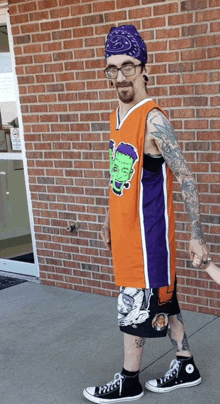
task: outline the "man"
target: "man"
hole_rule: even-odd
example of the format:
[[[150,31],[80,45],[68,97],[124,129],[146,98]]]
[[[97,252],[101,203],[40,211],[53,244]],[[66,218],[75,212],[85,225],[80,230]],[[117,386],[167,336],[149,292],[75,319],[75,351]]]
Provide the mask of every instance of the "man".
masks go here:
[[[112,250],[116,284],[120,287],[118,302],[118,322],[121,330],[124,334],[124,365],[121,373],[117,373],[112,381],[103,386],[86,388],[83,393],[88,400],[98,403],[104,403],[138,399],[144,395],[139,379],[142,354],[146,338],[163,337],[168,333],[176,353],[176,358],[171,363],[170,368],[163,378],[147,381],[146,388],[154,392],[166,392],[178,388],[198,385],[202,381],[190,351],[176,295],[175,262],[174,218],[172,196],[172,177],[174,173],[182,191],[182,195],[192,225],[192,234],[189,246],[189,253],[195,267],[200,267],[208,258],[208,249],[205,243],[200,221],[198,196],[194,179],[178,144],[172,127],[165,114],[156,103],[147,97],[146,87],[148,70],[146,45],[133,25],[112,28],[107,39],[105,53],[107,65],[105,72],[107,77],[116,88],[120,106],[111,115],[110,166],[110,207],[101,234],[106,246]]]

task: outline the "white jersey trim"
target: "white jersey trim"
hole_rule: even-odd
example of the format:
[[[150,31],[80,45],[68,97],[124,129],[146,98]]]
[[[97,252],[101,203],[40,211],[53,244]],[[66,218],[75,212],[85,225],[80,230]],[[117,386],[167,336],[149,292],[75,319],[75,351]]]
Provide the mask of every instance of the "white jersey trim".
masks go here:
[[[171,282],[171,275],[170,254],[169,234],[169,222],[168,203],[167,183],[167,176],[166,167],[166,163],[164,162],[162,166],[163,174],[163,184],[164,200],[165,208],[164,212],[166,227],[166,233],[165,238],[166,236],[167,256],[167,267],[168,283],[170,286]]]
[[[129,109],[123,118],[121,122],[120,123],[119,114],[119,107],[117,108],[116,113],[116,128],[117,130],[121,129],[122,126],[125,121],[134,110],[148,102],[153,100],[150,98],[146,98],[133,106],[133,107]]]
[[[140,225],[141,233],[142,246],[143,254],[144,271],[144,275],[146,286],[146,288],[150,288],[149,278],[148,271],[147,252],[147,248],[145,234],[144,218],[143,211],[143,185],[142,181],[143,175],[143,169],[142,167],[142,172],[140,184],[140,191],[139,210]]]

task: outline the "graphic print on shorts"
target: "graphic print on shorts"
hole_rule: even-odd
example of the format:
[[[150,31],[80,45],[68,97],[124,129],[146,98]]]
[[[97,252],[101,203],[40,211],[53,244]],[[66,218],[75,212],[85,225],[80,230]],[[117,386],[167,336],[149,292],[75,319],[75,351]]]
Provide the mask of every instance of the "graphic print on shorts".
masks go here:
[[[120,142],[117,148],[114,140],[110,140],[109,156],[110,158],[110,182],[113,192],[118,196],[122,196],[124,188],[129,189],[131,185],[130,182],[135,172],[134,167],[135,163],[139,160],[139,157],[136,149],[132,144]]]
[[[153,294],[151,289],[140,289],[129,287],[121,287],[120,292],[118,298],[118,326],[127,326],[131,325],[140,324],[146,321],[149,317],[150,298]]]
[[[156,314],[152,322],[152,327],[157,331],[161,331],[165,329],[167,327],[168,323],[168,315],[165,313],[158,313],[160,314]]]

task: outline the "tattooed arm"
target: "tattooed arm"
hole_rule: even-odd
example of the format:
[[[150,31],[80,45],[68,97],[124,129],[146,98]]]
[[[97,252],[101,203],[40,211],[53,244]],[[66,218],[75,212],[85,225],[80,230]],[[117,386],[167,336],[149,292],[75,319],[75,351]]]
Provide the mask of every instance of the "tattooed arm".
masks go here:
[[[190,256],[192,260],[195,253],[199,258],[198,266],[200,266],[202,261],[206,261],[208,256],[208,248],[205,243],[200,219],[198,194],[194,178],[189,168],[178,143],[172,126],[163,113],[157,109],[155,109],[148,114],[145,144],[145,153],[160,153],[173,172],[181,188],[183,200],[187,210],[191,223],[192,229],[190,247]]]

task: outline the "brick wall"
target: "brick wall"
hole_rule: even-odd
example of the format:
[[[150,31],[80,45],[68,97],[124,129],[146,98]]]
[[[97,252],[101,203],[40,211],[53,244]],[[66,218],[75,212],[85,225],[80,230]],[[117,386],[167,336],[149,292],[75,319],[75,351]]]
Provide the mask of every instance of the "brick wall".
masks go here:
[[[219,96],[220,78],[220,7],[219,0],[158,1],[150,0],[109,0],[105,1],[85,0],[44,0],[32,1],[12,0],[9,5],[24,127],[29,178],[42,283],[83,291],[108,295],[117,295],[117,289],[114,284],[111,256],[104,247],[99,234],[108,204],[108,168],[109,113],[117,104],[115,91],[111,89],[103,73],[104,63],[104,45],[107,34],[111,26],[126,23],[136,24],[147,44],[152,68],[149,83],[149,94],[168,112],[188,161],[197,179],[200,195],[202,219],[214,262],[220,263],[220,140]],[[204,271],[191,268],[187,250],[190,233],[190,228],[177,183],[175,186],[176,235],[178,251],[177,268],[181,308],[220,315],[220,289]],[[78,221],[79,230],[71,236],[66,229],[70,221]]]

